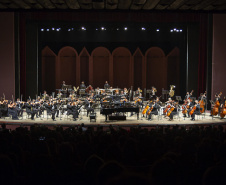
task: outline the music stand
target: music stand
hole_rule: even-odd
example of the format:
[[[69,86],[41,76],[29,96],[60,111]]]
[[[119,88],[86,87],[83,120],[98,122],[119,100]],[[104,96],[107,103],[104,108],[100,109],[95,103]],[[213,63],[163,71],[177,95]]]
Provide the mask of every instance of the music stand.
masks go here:
[[[162,87],[162,99],[165,99],[164,96],[166,96],[166,100],[167,100],[169,94],[169,90],[164,90]]]
[[[177,102],[181,101],[182,101],[182,100],[181,96],[176,96],[176,101],[179,101]]]

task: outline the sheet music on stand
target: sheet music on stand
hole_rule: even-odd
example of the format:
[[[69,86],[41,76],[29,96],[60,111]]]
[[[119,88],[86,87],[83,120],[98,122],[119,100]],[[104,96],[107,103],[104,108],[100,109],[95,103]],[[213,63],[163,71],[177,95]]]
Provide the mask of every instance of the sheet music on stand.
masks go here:
[[[181,102],[179,101],[183,101],[182,100],[181,96],[176,96],[176,101]]]
[[[164,88],[162,88],[162,99],[166,99],[167,100],[169,94],[169,90],[164,90]]]

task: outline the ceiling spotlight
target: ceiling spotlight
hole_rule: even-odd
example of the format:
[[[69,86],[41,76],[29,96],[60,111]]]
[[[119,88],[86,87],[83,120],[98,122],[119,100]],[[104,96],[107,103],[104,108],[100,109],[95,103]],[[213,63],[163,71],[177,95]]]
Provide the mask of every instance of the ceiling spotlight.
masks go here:
[[[126,27],[124,27],[124,30],[128,30],[128,28]]]
[[[86,28],[84,27],[80,28],[83,30],[86,30]]]
[[[49,31],[49,29],[45,30],[48,31]]]
[[[115,29],[118,31],[119,29],[120,28]]]
[[[179,32],[179,30],[176,30],[176,32]]]
[[[157,29],[155,30],[158,32],[161,30]]]
[[[178,29],[175,28],[172,30],[176,31]]]
[[[56,28],[52,28],[53,32],[55,29]]]
[[[68,31],[71,31],[71,29],[68,29]]]
[[[98,28],[96,28],[96,31],[98,31]]]
[[[41,30],[42,31],[44,31],[43,27]]]
[[[146,30],[146,28],[142,27],[141,30]]]
[[[101,27],[101,30],[105,30],[105,28],[103,27]]]
[[[182,29],[180,29],[180,32],[182,32]]]
[[[74,30],[74,28],[71,28],[71,30]]]
[[[57,27],[56,31],[60,31],[59,27],[58,29]]]
[[[170,32],[171,32],[175,31],[171,29]]]

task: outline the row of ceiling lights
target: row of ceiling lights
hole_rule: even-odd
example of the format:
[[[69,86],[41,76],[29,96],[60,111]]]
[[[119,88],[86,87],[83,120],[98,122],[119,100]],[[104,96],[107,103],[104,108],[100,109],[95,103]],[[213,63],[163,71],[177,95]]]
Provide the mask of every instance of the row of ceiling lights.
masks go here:
[[[52,27],[54,28],[48,28],[44,29],[46,28],[41,28],[42,33],[44,31],[50,32],[48,31],[59,31],[62,29],[60,28],[56,28]],[[171,29],[170,32],[181,32],[184,30],[175,28],[173,29]],[[104,31],[108,30],[104,27],[100,27],[102,28],[98,28],[94,29],[97,31],[99,30]],[[68,32],[76,30],[73,28],[68,28],[67,30]],[[78,30],[86,31],[86,28],[85,27],[82,27]],[[141,27],[142,32],[143,31],[148,30],[144,27]],[[123,30],[126,31],[128,30],[128,27],[124,27]],[[160,30],[161,29],[156,29],[156,32],[159,32]],[[121,29],[117,28],[115,29],[118,31]]]

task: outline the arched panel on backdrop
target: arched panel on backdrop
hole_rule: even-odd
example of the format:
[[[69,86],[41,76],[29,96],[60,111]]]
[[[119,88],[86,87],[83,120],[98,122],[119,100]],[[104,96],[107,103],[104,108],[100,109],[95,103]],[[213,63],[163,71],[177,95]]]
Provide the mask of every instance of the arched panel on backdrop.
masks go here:
[[[55,92],[56,74],[56,61],[57,57],[55,53],[48,47],[46,46],[42,51],[42,91],[46,90],[48,93]]]
[[[147,89],[151,89],[152,86],[156,87],[158,91],[157,90],[157,95],[160,96],[162,91],[161,92],[162,88],[166,89],[167,87],[167,67],[166,58],[164,53],[162,49],[158,47],[152,47],[148,49],[145,54],[146,72],[146,87]]]
[[[93,62],[93,86],[94,88],[98,87],[103,88],[105,81],[109,81],[109,63],[111,54],[109,50],[107,48],[103,47],[98,47],[93,50],[91,55],[91,59]],[[111,84],[110,84],[111,86],[113,85]]]
[[[57,87],[60,87],[63,80],[68,85],[76,86],[79,84],[76,84],[76,64],[78,56],[77,52],[73,47],[67,46],[62,48],[61,48],[58,54],[57,72],[58,79],[57,80]]]
[[[143,81],[142,78],[143,74],[142,71],[143,67],[144,57],[140,49],[138,48],[137,48],[133,55],[133,76],[132,74],[133,80],[133,84],[134,88],[133,88],[134,90],[138,88],[138,87],[143,88],[142,81]]]
[[[118,47],[112,52],[113,60],[113,86],[116,87],[123,88],[125,87],[129,88],[132,84],[132,76],[131,70],[132,72],[131,57],[132,59],[131,52],[126,48],[122,47]]]
[[[89,65],[90,61],[90,55],[85,47],[84,47],[82,51],[81,51],[79,55],[80,61],[80,75],[79,80],[80,82],[77,83],[79,83],[82,81],[84,81],[86,85],[90,84],[89,79],[90,70],[91,70]]]
[[[175,93],[178,95],[180,95],[180,55],[179,48],[175,47],[167,56],[167,86],[169,89],[170,85],[174,85],[176,86]]]

